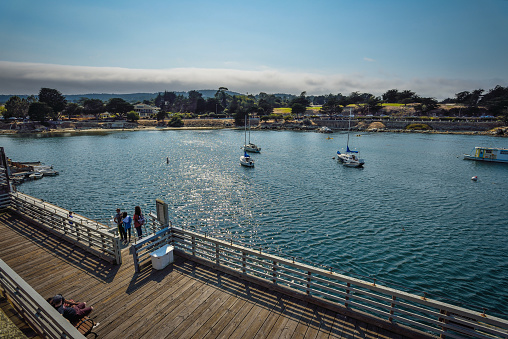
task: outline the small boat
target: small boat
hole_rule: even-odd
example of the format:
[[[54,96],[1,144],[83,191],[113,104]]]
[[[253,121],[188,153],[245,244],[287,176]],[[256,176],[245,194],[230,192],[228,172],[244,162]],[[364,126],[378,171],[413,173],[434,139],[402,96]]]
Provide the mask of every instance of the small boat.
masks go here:
[[[39,173],[43,174],[43,176],[55,176],[59,174],[59,172],[55,170],[51,169],[42,169],[44,170],[40,170]]]
[[[337,151],[337,160],[347,167],[354,167],[358,168],[363,167],[364,163],[365,163],[364,160],[359,158],[359,152],[350,150],[349,145],[350,119],[351,121],[351,110],[350,108],[349,124],[347,138],[347,143],[346,152],[344,153],[339,152],[341,151]],[[355,155],[358,154],[358,156]]]
[[[245,151],[255,153],[259,153],[261,150],[261,148],[250,142],[250,118],[247,114],[246,118],[247,117],[249,121],[249,141],[247,144],[247,119],[245,119],[245,139],[244,144],[242,148]]]
[[[53,166],[51,165],[35,165],[37,166],[32,166],[33,170],[33,171],[38,172],[40,172],[44,170],[52,170],[53,168]]]
[[[243,149],[248,152],[259,153],[261,150],[261,148],[252,143],[250,143],[248,144],[243,146]]]
[[[350,167],[357,167],[355,168],[363,167],[364,163],[364,160],[362,159],[357,158],[355,155],[350,155],[350,158],[349,156],[346,158],[342,160],[342,162],[343,166]]]
[[[322,133],[333,133],[332,129],[328,128],[330,127],[324,126],[316,130],[317,132]]]
[[[491,162],[508,163],[508,149],[504,148],[495,148],[479,147],[475,147],[471,152],[471,154],[464,154],[464,160],[471,160]]]
[[[244,152],[244,156],[243,154],[240,158],[240,163],[242,166],[249,167],[254,167],[254,161],[247,152]]]
[[[29,178],[31,179],[38,180],[36,179],[41,179],[43,176],[43,174],[39,172],[35,172],[31,174],[30,173]]]

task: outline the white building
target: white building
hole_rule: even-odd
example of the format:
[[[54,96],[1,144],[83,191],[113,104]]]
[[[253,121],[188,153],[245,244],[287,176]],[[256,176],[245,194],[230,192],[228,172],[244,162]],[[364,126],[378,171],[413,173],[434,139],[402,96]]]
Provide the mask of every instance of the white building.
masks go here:
[[[157,107],[144,104],[138,104],[134,105],[134,111],[138,113],[140,118],[148,118],[153,115],[156,115],[160,110],[161,109]]]

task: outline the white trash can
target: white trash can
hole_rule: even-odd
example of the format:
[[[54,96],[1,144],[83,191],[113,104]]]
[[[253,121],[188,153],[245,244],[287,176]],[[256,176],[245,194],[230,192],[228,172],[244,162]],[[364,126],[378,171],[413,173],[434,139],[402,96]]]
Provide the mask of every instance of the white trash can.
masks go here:
[[[151,255],[152,267],[157,270],[161,270],[165,268],[168,264],[173,262],[174,260],[173,253],[174,247],[169,245],[165,245],[160,248],[149,254]]]

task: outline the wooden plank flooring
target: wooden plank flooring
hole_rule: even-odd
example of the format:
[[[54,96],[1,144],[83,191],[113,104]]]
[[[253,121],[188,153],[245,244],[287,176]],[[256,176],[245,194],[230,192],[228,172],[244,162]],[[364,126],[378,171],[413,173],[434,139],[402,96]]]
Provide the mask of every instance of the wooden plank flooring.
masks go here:
[[[86,302],[95,307],[91,315],[100,325],[95,329],[100,338],[403,338],[398,335],[390,333],[376,327],[236,278],[175,256],[175,263],[160,271],[152,269],[150,263],[143,265],[139,273],[135,274],[131,256],[126,248],[122,251],[123,265],[114,265],[93,256],[26,222],[8,210],[0,212],[0,257],[46,299],[60,292],[67,298]]]

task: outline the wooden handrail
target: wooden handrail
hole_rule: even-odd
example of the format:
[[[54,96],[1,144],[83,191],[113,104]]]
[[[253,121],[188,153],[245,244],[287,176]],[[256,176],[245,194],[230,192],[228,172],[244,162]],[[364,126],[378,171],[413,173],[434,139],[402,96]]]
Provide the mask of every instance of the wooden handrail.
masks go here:
[[[0,284],[9,298],[22,314],[26,321],[30,323],[34,328],[42,337],[55,338],[85,338],[77,329],[27,283],[2,260],[0,258]]]
[[[121,253],[120,240],[116,234],[112,234],[107,231],[108,227],[97,222],[79,215],[74,214],[71,219],[68,211],[59,207],[19,192],[10,192],[10,208],[22,217],[32,222],[58,236],[68,241],[101,258],[117,264],[121,264]]]
[[[240,276],[255,278],[266,284],[286,288],[308,298],[314,298],[350,310],[355,310],[372,315],[392,323],[396,323],[435,335],[458,338],[468,335],[480,338],[508,338],[508,321],[480,311],[475,311],[402,291],[378,284],[347,276],[280,257],[254,249],[235,244],[231,241],[219,240],[200,233],[171,226],[172,244],[175,248],[175,253],[200,260],[219,270],[223,269],[228,272],[235,272]]]

